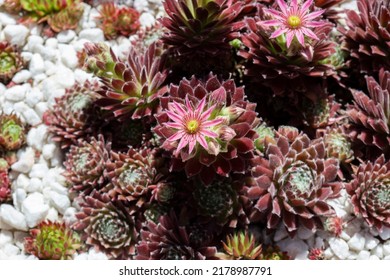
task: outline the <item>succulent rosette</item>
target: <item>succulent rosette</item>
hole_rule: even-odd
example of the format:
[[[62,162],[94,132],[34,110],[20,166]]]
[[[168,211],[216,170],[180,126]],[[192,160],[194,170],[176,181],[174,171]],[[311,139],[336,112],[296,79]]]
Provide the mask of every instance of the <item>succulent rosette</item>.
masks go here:
[[[0,62],[1,60],[0,69],[0,82],[6,84],[12,79],[16,72],[17,72],[22,69],[23,65],[23,60],[19,52],[16,47],[7,42],[0,42]]]
[[[343,33],[345,42],[345,51],[350,53],[350,59],[352,63],[351,68],[356,68],[365,73],[371,74],[376,73],[383,67],[389,69],[390,67],[390,51],[389,47],[390,43],[390,0],[357,0],[357,4],[359,12],[350,9],[347,13],[347,28],[339,27],[340,32]]]
[[[256,241],[253,235],[246,232],[242,232],[232,235],[228,235],[226,238],[226,243],[222,241],[224,253],[217,253],[216,256],[221,259],[228,260],[261,260],[262,246],[256,244]]]
[[[42,260],[65,260],[72,259],[74,255],[81,246],[81,241],[79,235],[72,230],[64,223],[47,221],[43,221],[35,228],[30,230],[30,236],[25,238],[25,251],[30,254],[34,255]]]
[[[94,192],[90,195],[85,197],[81,205],[81,212],[76,214],[78,221],[71,226],[77,231],[82,232],[82,240],[88,245],[92,246],[98,251],[104,252],[110,259],[131,259],[135,254],[135,248],[140,228],[140,224],[127,210],[119,201],[113,203],[108,194],[101,194]]]
[[[196,260],[213,259],[216,252],[216,248],[195,242],[193,238],[190,238],[191,232],[186,226],[181,224],[175,214],[172,211],[169,215],[165,215],[161,217],[158,224],[148,220],[145,230],[141,230],[141,240],[137,247],[137,260]]]
[[[170,85],[169,96],[161,98],[162,112],[156,116],[158,124],[154,129],[163,142],[161,147],[172,154],[171,169],[177,171],[184,169],[188,177],[199,175],[201,180],[207,184],[211,182],[216,174],[227,177],[230,173],[243,173],[249,168],[248,160],[253,157],[254,143],[256,136],[254,129],[260,121],[256,116],[255,105],[245,100],[243,87],[236,87],[233,79],[221,82],[214,76],[210,75],[205,83],[193,77],[189,80],[184,79],[178,85]]]
[[[347,163],[351,162],[354,158],[354,153],[352,149],[352,145],[351,140],[344,127],[330,128],[329,126],[327,129],[318,133],[320,135],[324,138],[325,145],[327,157],[332,158],[332,157],[338,159],[340,163]]]
[[[49,126],[49,130],[54,134],[53,140],[61,143],[61,148],[68,148],[71,144],[76,145],[79,139],[85,139],[93,134],[93,128],[97,118],[95,111],[94,102],[96,99],[95,91],[98,90],[99,86],[96,82],[91,82],[87,80],[83,84],[77,83],[71,88],[66,90],[64,95],[56,99],[56,103],[53,107],[53,109],[46,112],[44,116],[45,124]]]
[[[390,227],[390,162],[386,161],[383,155],[374,162],[362,163],[357,170],[353,180],[348,184],[346,184],[346,189],[351,198],[355,215],[362,218],[370,227],[375,227],[379,232],[385,227]]]
[[[65,175],[67,179],[71,184],[73,190],[81,191],[87,194],[93,190],[102,188],[104,184],[105,180],[104,172],[110,155],[111,146],[110,142],[106,142],[103,136],[99,134],[98,139],[93,137],[88,141],[80,139],[77,145],[72,145],[66,156],[66,160],[64,163],[66,170]]]
[[[301,134],[290,143],[286,137],[280,135],[275,144],[269,144],[266,150],[264,158],[257,158],[257,165],[253,166],[252,175],[255,181],[253,186],[248,189],[248,196],[255,203],[251,217],[252,221],[264,221],[268,229],[275,229],[282,224],[291,236],[294,236],[299,226],[303,226],[312,231],[323,228],[321,217],[328,217],[335,214],[334,209],[326,202],[329,199],[338,197],[342,186],[340,182],[335,181],[339,167],[336,158],[326,158],[325,144],[322,139],[310,140],[305,134]]]
[[[238,21],[242,16],[244,5],[244,1],[224,0],[167,0],[163,3],[167,16],[161,19],[162,24],[168,31],[162,36],[162,41],[169,46],[169,50],[173,55],[187,59],[196,57],[203,58],[202,61],[207,62],[204,58],[209,58],[230,50],[229,41],[235,38],[235,33],[242,24]]]
[[[366,149],[373,148],[377,149],[379,154],[384,153],[387,157],[390,152],[390,77],[390,72],[382,69],[379,74],[379,83],[373,77],[367,76],[366,80],[368,91],[368,95],[361,91],[356,90],[352,90],[352,94],[354,99],[354,104],[350,105],[346,113],[348,115],[350,122],[350,136],[353,141],[364,144]]]
[[[86,69],[99,77],[103,85],[98,92],[100,98],[96,103],[104,109],[112,112],[117,119],[123,120],[130,116],[133,119],[139,119],[145,116],[150,116],[158,110],[159,106],[159,98],[166,93],[167,88],[164,84],[168,71],[163,69],[164,63],[164,57],[161,56],[161,49],[159,43],[152,43],[148,48],[145,53],[140,53],[134,48],[130,48],[128,58],[128,60],[124,62],[118,59],[111,49],[103,43],[99,44],[86,44],[85,47],[88,57],[85,63]]]
[[[20,0],[22,8],[27,14],[24,19],[24,21],[35,21],[39,23],[47,22],[53,31],[57,32],[71,28],[72,29],[76,28],[81,17],[83,13],[83,6],[80,0]]]
[[[98,18],[102,29],[106,38],[109,39],[115,39],[118,35],[122,35],[128,37],[139,29],[140,25],[139,19],[140,15],[138,11],[133,8],[124,6],[119,6],[112,2],[105,2],[100,6],[99,14]]]
[[[278,0],[278,9],[267,9],[262,6],[258,6],[258,13],[256,17],[245,19],[247,31],[240,36],[245,47],[237,53],[247,61],[245,74],[268,87],[272,88],[275,94],[281,95],[288,91],[304,92],[314,99],[312,92],[325,92],[321,84],[325,78],[334,74],[334,66],[325,60],[336,52],[335,45],[329,38],[332,26],[329,22],[319,20],[323,10],[313,10],[313,0],[307,0],[299,6],[297,0],[292,0],[290,7],[282,0]]]
[[[10,115],[2,114],[0,116],[0,148],[6,151],[10,151],[18,149],[24,145],[26,141],[26,127],[22,122],[17,115],[13,114]]]
[[[112,198],[126,202],[134,202],[140,208],[150,197],[152,191],[156,186],[156,184],[165,176],[158,171],[162,161],[156,150],[151,150],[146,148],[138,150],[131,147],[126,153],[118,153],[111,151],[110,161],[106,165],[106,175],[110,182],[108,193]]]

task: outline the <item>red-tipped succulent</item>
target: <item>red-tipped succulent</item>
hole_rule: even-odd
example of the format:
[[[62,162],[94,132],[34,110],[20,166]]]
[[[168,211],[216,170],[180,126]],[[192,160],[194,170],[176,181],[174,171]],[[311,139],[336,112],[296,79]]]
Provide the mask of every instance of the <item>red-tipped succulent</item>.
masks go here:
[[[88,245],[92,246],[98,251],[104,252],[110,259],[127,259],[132,258],[135,254],[135,246],[139,234],[140,226],[134,217],[130,216],[126,208],[119,202],[112,202],[110,197],[106,194],[100,194],[94,191],[90,196],[86,196],[81,204],[81,211],[76,214],[78,221],[72,225],[73,229],[82,232],[81,238]]]
[[[139,19],[140,15],[138,11],[133,8],[124,6],[119,6],[112,2],[106,2],[101,5],[98,18],[100,22],[100,26],[102,29],[106,38],[109,39],[115,39],[119,35],[127,37],[135,33],[139,29],[140,25]]]
[[[54,134],[53,140],[61,143],[61,148],[68,148],[71,144],[76,145],[79,139],[85,139],[93,134],[93,127],[96,122],[97,116],[95,111],[95,107],[93,103],[97,98],[95,92],[100,86],[95,82],[90,82],[88,80],[82,84],[77,83],[72,88],[67,89],[64,95],[56,99],[56,103],[52,110],[47,111],[44,116],[45,124],[49,126],[49,130]]]
[[[298,1],[293,1],[294,5],[288,8],[284,0],[279,0],[280,10],[259,8],[258,17],[246,18],[247,31],[241,35],[241,39],[245,47],[238,52],[247,62],[245,74],[273,89],[276,94],[285,94],[290,91],[305,92],[306,94],[324,92],[320,85],[324,78],[334,73],[334,66],[325,61],[335,52],[335,45],[329,38],[332,27],[331,24],[323,21],[313,20],[321,15],[321,10],[314,10],[310,5],[311,1],[307,1],[300,6],[301,12],[296,6]],[[311,98],[315,100],[312,94]]]
[[[348,115],[351,124],[350,129],[351,130],[350,135],[352,140],[364,144],[367,148],[374,147],[380,151],[378,152],[389,155],[390,151],[390,72],[383,69],[379,72],[379,83],[373,77],[367,76],[366,80],[368,91],[368,95],[361,91],[356,90],[352,90],[352,94],[354,99],[354,104],[350,105],[346,113]]]
[[[217,253],[217,257],[221,259],[230,260],[260,260],[262,251],[262,245],[257,245],[254,236],[246,232],[242,232],[232,235],[228,235],[226,238],[226,243],[222,241],[224,253]]]
[[[216,174],[227,177],[230,173],[244,173],[248,168],[248,161],[253,157],[254,143],[256,136],[254,129],[260,121],[256,116],[255,105],[245,100],[243,87],[236,87],[233,79],[221,82],[216,77],[211,75],[205,83],[193,77],[189,80],[183,79],[178,86],[171,85],[168,97],[161,98],[162,112],[156,116],[158,123],[154,131],[163,139],[162,148],[172,153],[172,162],[171,169],[177,171],[184,169],[188,177],[199,175],[200,179],[206,184],[210,183]]]
[[[20,148],[25,144],[26,140],[26,127],[22,122],[17,115],[13,114],[9,115],[4,114],[0,114],[0,149],[7,151],[11,151],[16,150]]]
[[[7,161],[2,158],[0,158],[0,204],[9,200],[11,195],[11,189],[10,180],[8,176],[8,172],[9,166],[7,162]]]
[[[159,109],[159,98],[165,94],[167,89],[164,83],[167,76],[167,70],[163,70],[164,62],[159,44],[155,43],[151,44],[145,53],[139,53],[134,48],[130,48],[127,62],[119,60],[110,48],[102,43],[100,44],[86,44],[85,48],[88,56],[85,65],[88,71],[92,72],[99,77],[103,85],[98,92],[100,98],[96,103],[104,109],[113,113],[118,119],[122,120],[128,117],[135,119],[154,114]]]
[[[0,82],[6,84],[12,79],[15,74],[23,68],[23,60],[19,51],[14,45],[13,47],[10,43],[3,41],[5,42],[0,42],[0,58],[1,62],[0,67]]]
[[[390,65],[390,0],[357,0],[357,4],[359,12],[353,10],[347,11],[347,28],[339,27],[340,31],[343,33],[345,42],[345,50],[349,53],[352,63],[351,67],[356,68],[363,72],[371,74],[376,73],[383,67],[389,69]]]
[[[158,225],[151,221],[147,222],[147,228],[141,231],[141,241],[136,248],[138,253],[137,258],[139,260],[196,260],[213,259],[216,252],[216,248],[194,242],[192,238],[190,238],[190,231],[183,225],[179,223],[178,219],[174,213],[169,214],[161,217]]]
[[[80,238],[78,234],[73,231],[64,223],[47,221],[43,221],[35,228],[30,230],[30,236],[25,238],[25,249],[27,253],[32,254],[42,260],[65,260],[72,259],[74,255],[81,246]]]
[[[92,138],[88,141],[80,139],[76,145],[72,145],[66,156],[66,160],[64,163],[66,170],[65,175],[67,179],[71,184],[73,190],[89,193],[95,189],[100,189],[105,181],[104,173],[105,171],[105,166],[108,161],[110,154],[110,142],[105,141],[102,135],[98,135],[98,139]]]
[[[346,185],[346,189],[351,198],[354,209],[354,212],[357,216],[362,218],[369,226],[381,231],[383,227],[390,227],[390,162],[385,160],[383,155],[374,162],[362,163],[357,170],[353,180],[348,184]]]
[[[303,226],[312,231],[323,228],[322,217],[334,216],[335,212],[331,206],[327,203],[327,199],[336,198],[339,194],[342,186],[340,182],[335,181],[338,169],[338,161],[333,158],[327,159],[323,139],[310,140],[305,134],[300,134],[291,144],[285,136],[279,136],[275,144],[269,144],[266,150],[264,158],[258,158],[252,172],[255,181],[254,186],[248,189],[248,197],[253,200],[255,204],[251,218],[255,221],[264,221],[268,229],[276,229],[281,223],[292,237],[299,227]]]

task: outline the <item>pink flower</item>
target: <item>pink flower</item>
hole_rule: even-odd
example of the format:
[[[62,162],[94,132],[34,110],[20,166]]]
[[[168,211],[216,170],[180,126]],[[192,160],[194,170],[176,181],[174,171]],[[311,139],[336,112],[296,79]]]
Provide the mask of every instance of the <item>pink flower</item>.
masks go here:
[[[167,115],[172,121],[165,124],[168,127],[177,131],[166,140],[169,142],[179,141],[178,145],[175,152],[175,157],[184,148],[188,145],[189,149],[188,154],[191,154],[198,142],[205,150],[208,150],[208,145],[206,137],[215,138],[219,135],[212,130],[212,128],[222,123],[223,119],[208,120],[210,117],[216,105],[211,106],[207,110],[203,112],[206,102],[205,97],[201,100],[196,108],[193,107],[187,96],[185,100],[185,106],[176,102],[169,103],[168,105],[169,111],[167,111]]]
[[[304,47],[305,41],[304,35],[305,35],[315,40],[320,40],[317,36],[310,28],[323,26],[326,23],[318,21],[313,21],[313,19],[317,18],[324,13],[325,10],[320,10],[310,13],[309,13],[313,0],[308,0],[298,7],[298,0],[291,0],[291,7],[288,7],[284,0],[276,0],[281,12],[274,9],[265,9],[265,11],[274,17],[274,19],[260,22],[263,25],[280,27],[271,34],[270,38],[272,39],[286,33],[287,47],[290,47],[292,41],[295,36],[300,44]]]

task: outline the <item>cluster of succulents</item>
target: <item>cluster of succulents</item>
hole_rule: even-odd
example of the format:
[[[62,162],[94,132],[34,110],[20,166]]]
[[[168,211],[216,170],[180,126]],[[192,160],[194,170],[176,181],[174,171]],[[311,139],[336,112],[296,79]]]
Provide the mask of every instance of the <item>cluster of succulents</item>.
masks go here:
[[[90,81],[67,90],[45,117],[55,140],[60,142],[65,153],[66,178],[80,205],[77,221],[70,227],[80,234],[81,242],[115,259],[290,259],[288,255],[267,239],[256,233],[263,231],[271,236],[279,229],[284,229],[293,238],[301,227],[312,232],[325,231],[339,237],[346,223],[337,213],[330,202],[346,192],[353,207],[353,214],[368,226],[380,231],[390,225],[390,127],[389,0],[358,0],[359,14],[347,12],[345,27],[336,8],[341,1],[285,0],[268,1],[224,0],[164,0],[165,16],[153,28],[138,31],[135,37],[144,42],[134,42],[129,49],[127,59],[123,59],[104,43],[87,43],[82,58],[82,68],[95,76],[98,82]],[[138,29],[137,15],[128,8],[107,4],[100,9],[102,26],[108,39],[119,35],[129,36]],[[323,248],[313,248],[307,258],[324,259]],[[107,19],[106,12],[116,16]]]
[[[82,0],[4,0],[4,9],[10,13],[18,14],[22,14],[21,22],[26,23],[34,22],[41,23],[47,23],[47,24],[52,32],[59,32],[70,29],[76,29],[81,18],[84,10],[82,3]]]

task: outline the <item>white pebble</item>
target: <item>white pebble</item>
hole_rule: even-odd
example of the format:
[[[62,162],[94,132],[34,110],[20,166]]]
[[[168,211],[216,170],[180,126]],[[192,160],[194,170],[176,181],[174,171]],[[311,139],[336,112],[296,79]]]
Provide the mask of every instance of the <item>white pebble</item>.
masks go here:
[[[48,212],[47,217],[46,215],[45,220],[49,220],[53,222],[58,221],[58,212],[55,208],[51,207]]]
[[[29,65],[29,69],[33,77],[44,72],[45,70],[44,61],[41,55],[37,53],[33,54],[33,55]]]
[[[55,149],[56,149],[56,145],[52,143],[48,144],[47,144],[43,146],[42,153],[43,157],[47,160],[51,159],[54,155]]]
[[[37,52],[38,50],[37,46],[42,46],[44,41],[42,37],[34,35],[30,35],[28,39],[27,48],[30,52]]]
[[[51,182],[50,185],[52,190],[60,194],[67,195],[68,191],[68,189],[59,183],[57,182]]]
[[[332,237],[332,238],[329,239],[329,243],[330,247],[336,256],[340,259],[344,260],[348,257],[349,253],[349,249],[348,245],[344,240]]]
[[[26,95],[26,99],[25,101],[28,106],[32,108],[38,103],[42,100],[43,96],[42,92],[37,87],[33,87]]]
[[[378,245],[378,246],[374,248],[371,252],[372,255],[376,255],[379,259],[383,258],[384,254],[383,256],[383,247],[380,245]]]
[[[23,202],[22,207],[22,211],[25,215],[28,227],[34,227],[45,218],[49,210],[49,206],[44,202],[44,198],[42,194],[37,192],[29,195]]]
[[[375,238],[369,234],[365,234],[365,249],[370,250],[371,250],[376,247],[379,243],[379,240]]]
[[[71,225],[77,221],[76,215],[77,211],[74,207],[70,207],[66,209],[63,215],[63,218],[66,223],[66,224]]]
[[[19,160],[12,165],[11,168],[12,170],[17,171],[21,173],[26,173],[30,171],[34,163],[35,154],[34,150],[30,147],[27,147],[25,151],[21,153]]]
[[[18,188],[13,192],[12,196],[15,208],[20,211],[21,209],[22,204],[24,200],[25,200],[27,195],[25,190],[20,188]]]
[[[39,125],[39,126],[35,128],[31,128],[27,135],[27,144],[32,147],[39,151],[41,151],[43,144],[44,139],[46,138],[48,133],[47,128],[45,125]]]
[[[76,33],[72,30],[66,30],[58,33],[57,38],[58,42],[61,43],[68,43],[74,39],[76,35]]]
[[[31,193],[35,192],[39,192],[41,191],[43,187],[42,182],[39,178],[31,178],[31,181],[30,179],[29,183],[25,189],[26,189],[26,191]]]
[[[29,178],[25,175],[23,174],[19,174],[19,176],[17,178],[15,182],[16,188],[19,188],[26,189],[30,183],[30,182]]]
[[[47,47],[43,46],[40,45],[36,47],[37,49],[37,51],[36,52],[40,54],[44,59],[44,60],[51,61],[55,61],[57,57],[58,51],[59,50],[55,49],[45,46]]]
[[[5,244],[10,243],[13,241],[13,235],[11,231],[5,230],[1,230],[0,233],[0,248],[4,246]]]
[[[38,102],[34,108],[36,112],[39,116],[41,118],[42,118],[44,113],[48,110],[48,106],[46,102],[39,102],[39,104]]]
[[[82,30],[79,34],[79,38],[81,39],[85,39],[95,43],[104,41],[104,35],[102,30],[98,28],[93,28],[89,29],[86,29]]]
[[[383,251],[384,255],[389,256],[390,256],[390,242],[385,242],[387,243],[383,244]]]
[[[15,25],[16,23],[16,22],[15,18],[10,15],[11,14],[1,12],[0,15],[0,23],[4,25],[4,26],[9,25]]]
[[[27,52],[25,51],[21,53],[21,56],[24,61],[27,62],[31,61],[33,54],[31,52]]]
[[[70,201],[67,195],[58,194],[57,192],[53,191],[52,190],[49,194],[52,204],[61,214],[64,214],[67,208],[70,207]]]
[[[390,239],[390,227],[383,227],[381,232],[379,232],[379,237],[380,235],[381,239],[386,240]]]
[[[141,26],[146,27],[150,27],[154,25],[156,20],[155,19],[153,15],[149,13],[145,12],[140,16],[139,21],[141,25]]]
[[[309,249],[307,244],[302,240],[298,239],[292,239],[288,238],[278,243],[282,251],[287,251],[289,255],[293,258],[301,259],[305,259],[307,258],[308,250]]]
[[[39,84],[39,83],[47,78],[47,75],[45,73],[41,73],[34,76],[34,84]]]
[[[356,233],[348,242],[349,247],[353,250],[357,251],[358,252],[362,250],[363,250],[365,243],[364,235],[363,237],[360,233]]]
[[[379,258],[375,255],[371,255],[369,258],[369,260],[379,260]]]
[[[27,229],[26,219],[22,213],[18,211],[12,206],[8,204],[4,204],[0,205],[0,217],[3,223],[7,224],[13,228],[19,230],[26,231]]]
[[[18,255],[20,253],[20,249],[16,246],[11,244],[6,244],[2,249],[2,250],[8,257],[12,257]]]
[[[29,29],[23,25],[8,25],[3,29],[4,33],[5,39],[11,43],[12,44],[14,44],[18,46],[23,46],[25,43],[27,36],[29,32]]]
[[[55,49],[58,47],[58,40],[56,38],[52,37],[53,38],[48,38],[45,43],[45,46],[50,48]]]
[[[23,100],[27,91],[31,89],[31,87],[29,84],[25,84],[23,85],[16,85],[10,88],[5,91],[5,98],[10,101],[15,102],[17,102]]]
[[[61,55],[61,60],[64,65],[71,69],[73,69],[77,67],[78,65],[78,61],[77,54],[73,47],[70,45],[59,44],[59,48]]]
[[[360,251],[357,257],[357,260],[368,260],[370,256],[370,253],[368,251],[362,250],[364,251]]]
[[[12,80],[15,83],[20,84],[28,81],[32,76],[30,72],[28,70],[24,69],[16,73]]]
[[[65,67],[61,66],[59,66],[55,75],[52,76],[52,77],[58,84],[64,88],[68,88],[74,85],[75,81],[73,71]]]
[[[30,235],[26,232],[22,232],[18,231],[14,233],[14,243],[19,249],[23,250],[24,248],[24,243],[25,237],[29,236]]]
[[[48,171],[48,169],[47,165],[43,164],[34,164],[34,165],[31,170],[29,174],[30,177],[33,178],[40,178],[40,179],[44,178]]]
[[[41,118],[38,115],[33,109],[30,108],[24,112],[23,113],[23,117],[25,118],[27,123],[32,126],[35,126],[42,122]]]

